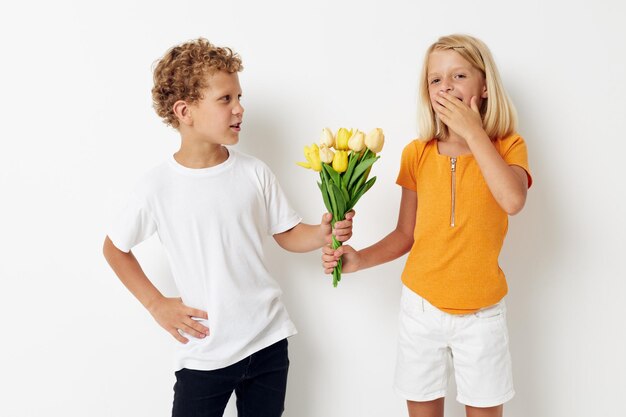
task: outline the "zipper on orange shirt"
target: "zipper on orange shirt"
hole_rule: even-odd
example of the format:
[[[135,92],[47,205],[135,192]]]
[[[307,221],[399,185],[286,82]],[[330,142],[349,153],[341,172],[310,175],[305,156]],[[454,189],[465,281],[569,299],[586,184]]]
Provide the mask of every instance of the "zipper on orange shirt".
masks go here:
[[[456,183],[456,166],[457,158],[452,157],[450,158],[451,172],[451,211],[450,226],[453,227],[455,226],[455,205]]]

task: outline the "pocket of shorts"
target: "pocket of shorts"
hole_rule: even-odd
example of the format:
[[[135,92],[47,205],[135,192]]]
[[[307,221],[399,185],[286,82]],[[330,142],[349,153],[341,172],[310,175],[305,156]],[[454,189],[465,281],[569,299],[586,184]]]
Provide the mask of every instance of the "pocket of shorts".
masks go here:
[[[479,310],[474,313],[474,316],[482,320],[494,320],[504,315],[506,310],[504,305],[501,302],[492,306],[487,307]]]
[[[401,298],[401,307],[402,311],[410,316],[414,316],[422,314],[424,312],[424,308],[423,299],[418,295],[408,289],[404,289]]]

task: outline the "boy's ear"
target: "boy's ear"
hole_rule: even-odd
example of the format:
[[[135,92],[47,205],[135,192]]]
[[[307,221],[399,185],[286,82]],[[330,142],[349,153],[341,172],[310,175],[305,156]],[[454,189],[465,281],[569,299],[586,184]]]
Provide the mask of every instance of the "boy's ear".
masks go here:
[[[181,124],[191,125],[193,121],[191,114],[191,110],[186,102],[182,100],[179,100],[174,103],[173,108],[173,112]]]

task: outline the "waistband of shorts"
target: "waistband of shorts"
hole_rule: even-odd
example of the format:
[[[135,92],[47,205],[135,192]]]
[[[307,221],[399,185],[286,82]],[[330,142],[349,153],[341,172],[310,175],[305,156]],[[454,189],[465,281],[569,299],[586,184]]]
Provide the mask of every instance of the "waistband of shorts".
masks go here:
[[[445,312],[431,304],[430,302],[403,284],[402,287],[402,298],[406,299],[410,303],[415,307],[421,309],[421,312],[436,312],[448,315],[449,313]],[[478,312],[486,310],[491,309],[501,308],[506,309],[505,301],[502,298],[498,303],[485,307],[473,312],[467,314],[475,314]]]

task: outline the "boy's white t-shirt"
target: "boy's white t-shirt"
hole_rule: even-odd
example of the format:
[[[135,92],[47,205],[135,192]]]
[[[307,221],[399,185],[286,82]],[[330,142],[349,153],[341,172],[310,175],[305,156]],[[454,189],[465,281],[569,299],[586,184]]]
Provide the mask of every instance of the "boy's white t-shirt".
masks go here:
[[[302,220],[290,206],[271,170],[262,161],[229,148],[229,157],[225,162],[213,167],[202,169],[187,168],[177,163],[173,156],[167,161],[149,172],[136,187],[127,206],[114,221],[108,235],[115,246],[125,252],[157,232],[169,258],[171,270],[184,305],[207,311],[209,320],[198,320],[210,329],[210,335],[201,340],[186,334],[189,343],[178,345],[175,361],[176,369],[212,370],[228,366],[282,339],[298,333],[280,299],[282,293],[277,283],[270,275],[264,262],[263,241],[266,236],[284,232],[295,226]]]

